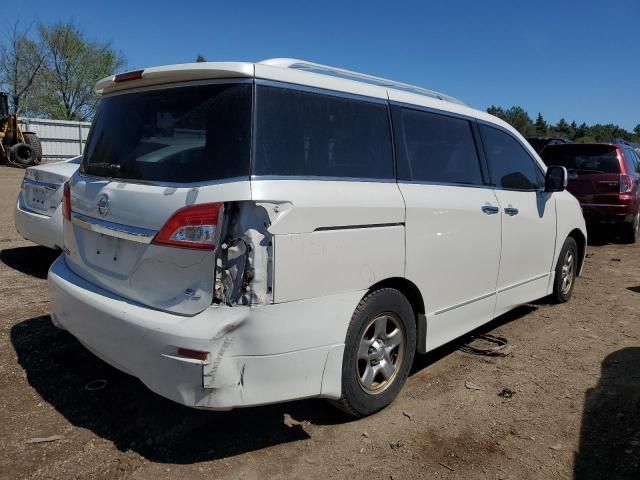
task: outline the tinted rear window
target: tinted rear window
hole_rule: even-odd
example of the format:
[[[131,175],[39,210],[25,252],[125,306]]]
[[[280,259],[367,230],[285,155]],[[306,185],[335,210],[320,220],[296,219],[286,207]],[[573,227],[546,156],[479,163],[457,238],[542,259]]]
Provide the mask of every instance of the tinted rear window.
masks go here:
[[[590,145],[570,144],[572,145],[550,146],[543,150],[541,157],[545,164],[550,165],[558,165],[574,171],[586,173],[620,173],[620,166],[617,154],[616,147],[608,145]]]
[[[398,178],[402,180],[467,185],[482,185],[483,180],[471,125],[469,121],[439,114],[398,107],[393,107],[394,135],[398,164]]]
[[[133,180],[186,183],[207,181],[238,177],[248,177],[250,168],[251,98],[251,84],[235,84],[192,86],[118,95],[102,99],[85,148],[81,172],[93,175]]]
[[[256,96],[256,126],[253,171],[254,175],[335,177],[374,179],[393,179],[394,175],[390,128],[387,108],[385,104],[335,96],[267,86],[258,86]]]

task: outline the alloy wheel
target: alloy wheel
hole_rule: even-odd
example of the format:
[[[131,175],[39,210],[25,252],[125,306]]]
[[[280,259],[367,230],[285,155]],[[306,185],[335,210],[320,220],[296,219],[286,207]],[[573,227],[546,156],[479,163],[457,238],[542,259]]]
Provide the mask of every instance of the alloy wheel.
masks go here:
[[[573,283],[574,277],[574,263],[575,257],[574,252],[570,249],[568,249],[565,255],[562,267],[561,274],[561,281],[562,279],[561,288],[562,294],[567,295],[570,291]]]
[[[384,313],[372,319],[365,327],[360,341],[356,361],[357,376],[361,389],[370,394],[379,394],[386,390],[393,382],[402,363],[405,350],[406,336],[404,325],[394,313]]]

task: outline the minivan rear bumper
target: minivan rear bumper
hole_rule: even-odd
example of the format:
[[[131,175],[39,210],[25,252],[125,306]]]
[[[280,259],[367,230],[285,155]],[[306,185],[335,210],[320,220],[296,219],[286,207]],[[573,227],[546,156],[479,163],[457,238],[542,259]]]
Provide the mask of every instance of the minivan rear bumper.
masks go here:
[[[53,324],[68,331],[97,356],[113,366],[140,379],[149,389],[160,395],[190,407],[225,410],[236,407],[265,404],[315,396],[339,399],[342,357],[348,320],[362,295],[358,293],[300,301],[254,307],[210,307],[198,315],[187,317],[154,310],[109,293],[84,280],[69,269],[63,254],[52,264],[48,278]],[[337,315],[347,314],[344,329],[332,328],[326,311],[332,308]],[[179,355],[178,348],[208,352],[207,361],[201,361]]]

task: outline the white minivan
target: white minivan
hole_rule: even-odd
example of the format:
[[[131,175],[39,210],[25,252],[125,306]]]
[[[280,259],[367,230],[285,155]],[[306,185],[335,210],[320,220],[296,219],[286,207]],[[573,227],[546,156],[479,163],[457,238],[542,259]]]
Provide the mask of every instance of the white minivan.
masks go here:
[[[472,330],[523,303],[550,296],[557,302],[568,301],[585,256],[586,228],[578,201],[565,190],[567,172],[561,167],[546,168],[526,141],[509,124],[445,95],[398,82],[298,60],[274,59],[256,63],[199,63],[152,68],[116,75],[96,83],[102,97],[78,171],[65,186],[64,254],[51,266],[48,279],[54,322],[109,364],[140,379],[154,392],[187,406],[219,410],[312,397],[325,397],[355,417],[370,414],[389,404],[404,385],[416,352],[425,353]]]

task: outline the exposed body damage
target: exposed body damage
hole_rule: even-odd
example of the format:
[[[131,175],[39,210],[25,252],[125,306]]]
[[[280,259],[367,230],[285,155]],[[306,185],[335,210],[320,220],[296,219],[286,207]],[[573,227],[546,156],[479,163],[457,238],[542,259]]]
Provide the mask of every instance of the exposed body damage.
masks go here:
[[[270,225],[270,219],[265,209],[251,202],[233,202],[226,205],[220,241],[219,251],[216,257],[216,279],[214,293],[214,302],[229,306],[240,305],[264,304],[273,302],[272,270],[273,258],[273,245],[272,236],[268,229]]]
[[[359,291],[278,304],[246,305],[212,305],[196,316],[177,318],[174,314],[158,311],[149,316],[147,307],[114,296],[106,297],[103,290],[77,276],[67,265],[62,255],[53,265],[50,272],[50,294],[53,301],[52,320],[75,336],[90,350],[115,367],[137,377],[153,391],[172,400],[191,407],[224,410],[232,408],[282,401],[285,394],[288,399],[315,397],[339,398],[340,394],[341,363],[346,327],[343,319],[352,313],[365,292]],[[178,353],[178,347],[209,352],[206,362],[187,358]],[[71,316],[64,305],[73,305],[75,314]],[[327,316],[327,308],[333,313]]]

